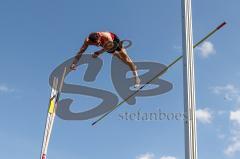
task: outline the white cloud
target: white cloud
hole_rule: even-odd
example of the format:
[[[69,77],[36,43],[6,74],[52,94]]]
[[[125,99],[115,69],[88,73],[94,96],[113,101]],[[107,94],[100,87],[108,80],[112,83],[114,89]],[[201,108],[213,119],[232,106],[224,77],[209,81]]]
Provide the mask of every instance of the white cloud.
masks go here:
[[[156,156],[152,153],[147,153],[137,156],[137,158],[135,159],[154,159],[155,157]],[[160,159],[178,159],[176,157],[172,156],[164,156],[160,157]]]
[[[221,139],[225,139],[226,135],[222,134],[218,134],[218,138]]]
[[[135,158],[137,159],[153,159],[154,158],[154,154],[152,153],[147,153],[140,155]]]
[[[235,111],[230,111],[230,113],[229,118],[231,122],[232,120],[232,126],[230,140],[231,141],[229,145],[227,147],[224,152],[227,156],[232,156],[236,154],[238,152],[240,152],[240,109],[239,109]]]
[[[225,110],[218,110],[217,113],[219,115],[223,115],[227,113],[229,113]]]
[[[204,58],[207,58],[208,56],[216,53],[216,51],[213,44],[211,42],[207,41],[205,42],[201,45],[202,46],[197,47],[197,51],[198,49],[200,51],[200,55]]]
[[[213,92],[214,93],[218,95],[224,95],[224,99],[228,101],[237,101],[235,102],[240,103],[240,92],[238,88],[232,84],[228,84],[224,86],[219,86],[213,87],[211,88]]]
[[[212,115],[210,111],[206,108],[204,109],[198,109],[196,112],[196,117],[199,122],[206,124],[208,124],[212,122]]]
[[[218,95],[224,95],[224,99],[228,101],[231,101],[235,103],[235,107],[236,107],[239,109],[230,111],[229,115],[229,119],[231,123],[230,130],[230,134],[227,139],[229,140],[229,144],[228,145],[224,151],[225,155],[229,156],[234,156],[235,154],[240,152],[240,110],[239,106],[240,102],[240,89],[234,85],[232,84],[228,84],[224,86],[220,86],[214,87],[212,89],[213,93],[217,94]],[[225,139],[225,136],[224,137]]]
[[[176,159],[176,157],[170,156],[163,156],[159,159]]]
[[[238,124],[237,128],[235,124],[235,127],[232,129],[231,134],[231,141],[230,143],[224,151],[224,153],[228,156],[232,156],[236,154],[238,152],[240,152],[240,128]]]
[[[0,92],[6,93],[10,92],[14,92],[14,89],[10,88],[7,86],[3,84],[0,84]]]
[[[230,120],[235,122],[239,124],[240,124],[240,108],[239,110],[233,111],[230,112]]]
[[[224,86],[220,86],[212,87],[213,92],[216,94],[226,93],[231,94],[235,94],[239,92],[237,88],[236,86],[235,88],[235,86],[231,84],[228,84]]]
[[[240,151],[240,141],[236,141],[238,142],[234,142],[227,147],[224,152],[227,156],[233,156],[236,152]]]

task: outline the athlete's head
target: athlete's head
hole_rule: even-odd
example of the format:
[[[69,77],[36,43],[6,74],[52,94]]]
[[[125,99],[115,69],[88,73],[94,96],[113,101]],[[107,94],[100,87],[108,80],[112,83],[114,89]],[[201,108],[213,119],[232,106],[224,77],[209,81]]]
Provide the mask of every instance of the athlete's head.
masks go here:
[[[95,32],[94,32],[90,34],[88,38],[91,42],[98,42],[99,38],[99,35]]]

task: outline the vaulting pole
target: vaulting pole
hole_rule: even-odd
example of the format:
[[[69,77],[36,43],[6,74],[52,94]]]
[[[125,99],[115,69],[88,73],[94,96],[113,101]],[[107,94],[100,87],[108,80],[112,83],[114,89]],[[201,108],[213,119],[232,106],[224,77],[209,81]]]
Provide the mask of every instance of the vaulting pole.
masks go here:
[[[185,128],[185,159],[196,159],[198,158],[197,153],[197,141],[196,120],[196,114],[195,93],[195,87],[194,66],[193,41],[192,28],[192,17],[191,0],[182,0],[182,37],[183,59],[183,71],[184,93],[184,108],[186,115],[188,119],[187,120],[186,119],[184,124]]]
[[[54,77],[53,80],[53,84],[50,98],[49,102],[49,106],[48,111],[47,118],[45,126],[44,136],[42,146],[41,155],[40,159],[47,159],[47,153],[49,142],[51,135],[52,130],[55,118],[55,114],[57,109],[58,103],[58,101],[60,97],[61,92],[64,82],[64,80],[66,72],[66,66],[64,69],[60,83],[59,82],[58,78]]]

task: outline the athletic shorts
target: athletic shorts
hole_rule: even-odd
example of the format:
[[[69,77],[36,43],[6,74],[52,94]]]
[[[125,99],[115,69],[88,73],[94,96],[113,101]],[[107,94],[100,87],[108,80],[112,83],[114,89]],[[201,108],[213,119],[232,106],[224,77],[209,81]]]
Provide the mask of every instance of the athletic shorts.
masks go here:
[[[116,51],[121,51],[122,47],[121,42],[118,36],[113,33],[111,33],[111,35],[113,38],[113,42],[114,46],[113,49],[106,51],[109,53],[114,53]]]

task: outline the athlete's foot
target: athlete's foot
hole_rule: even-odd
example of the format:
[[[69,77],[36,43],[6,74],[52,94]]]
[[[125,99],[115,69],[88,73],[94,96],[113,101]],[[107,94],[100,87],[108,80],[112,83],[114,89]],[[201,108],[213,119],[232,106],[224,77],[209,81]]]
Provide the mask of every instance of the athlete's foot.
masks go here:
[[[135,82],[134,88],[139,88],[140,87],[140,83],[141,81],[139,77],[136,77]]]

